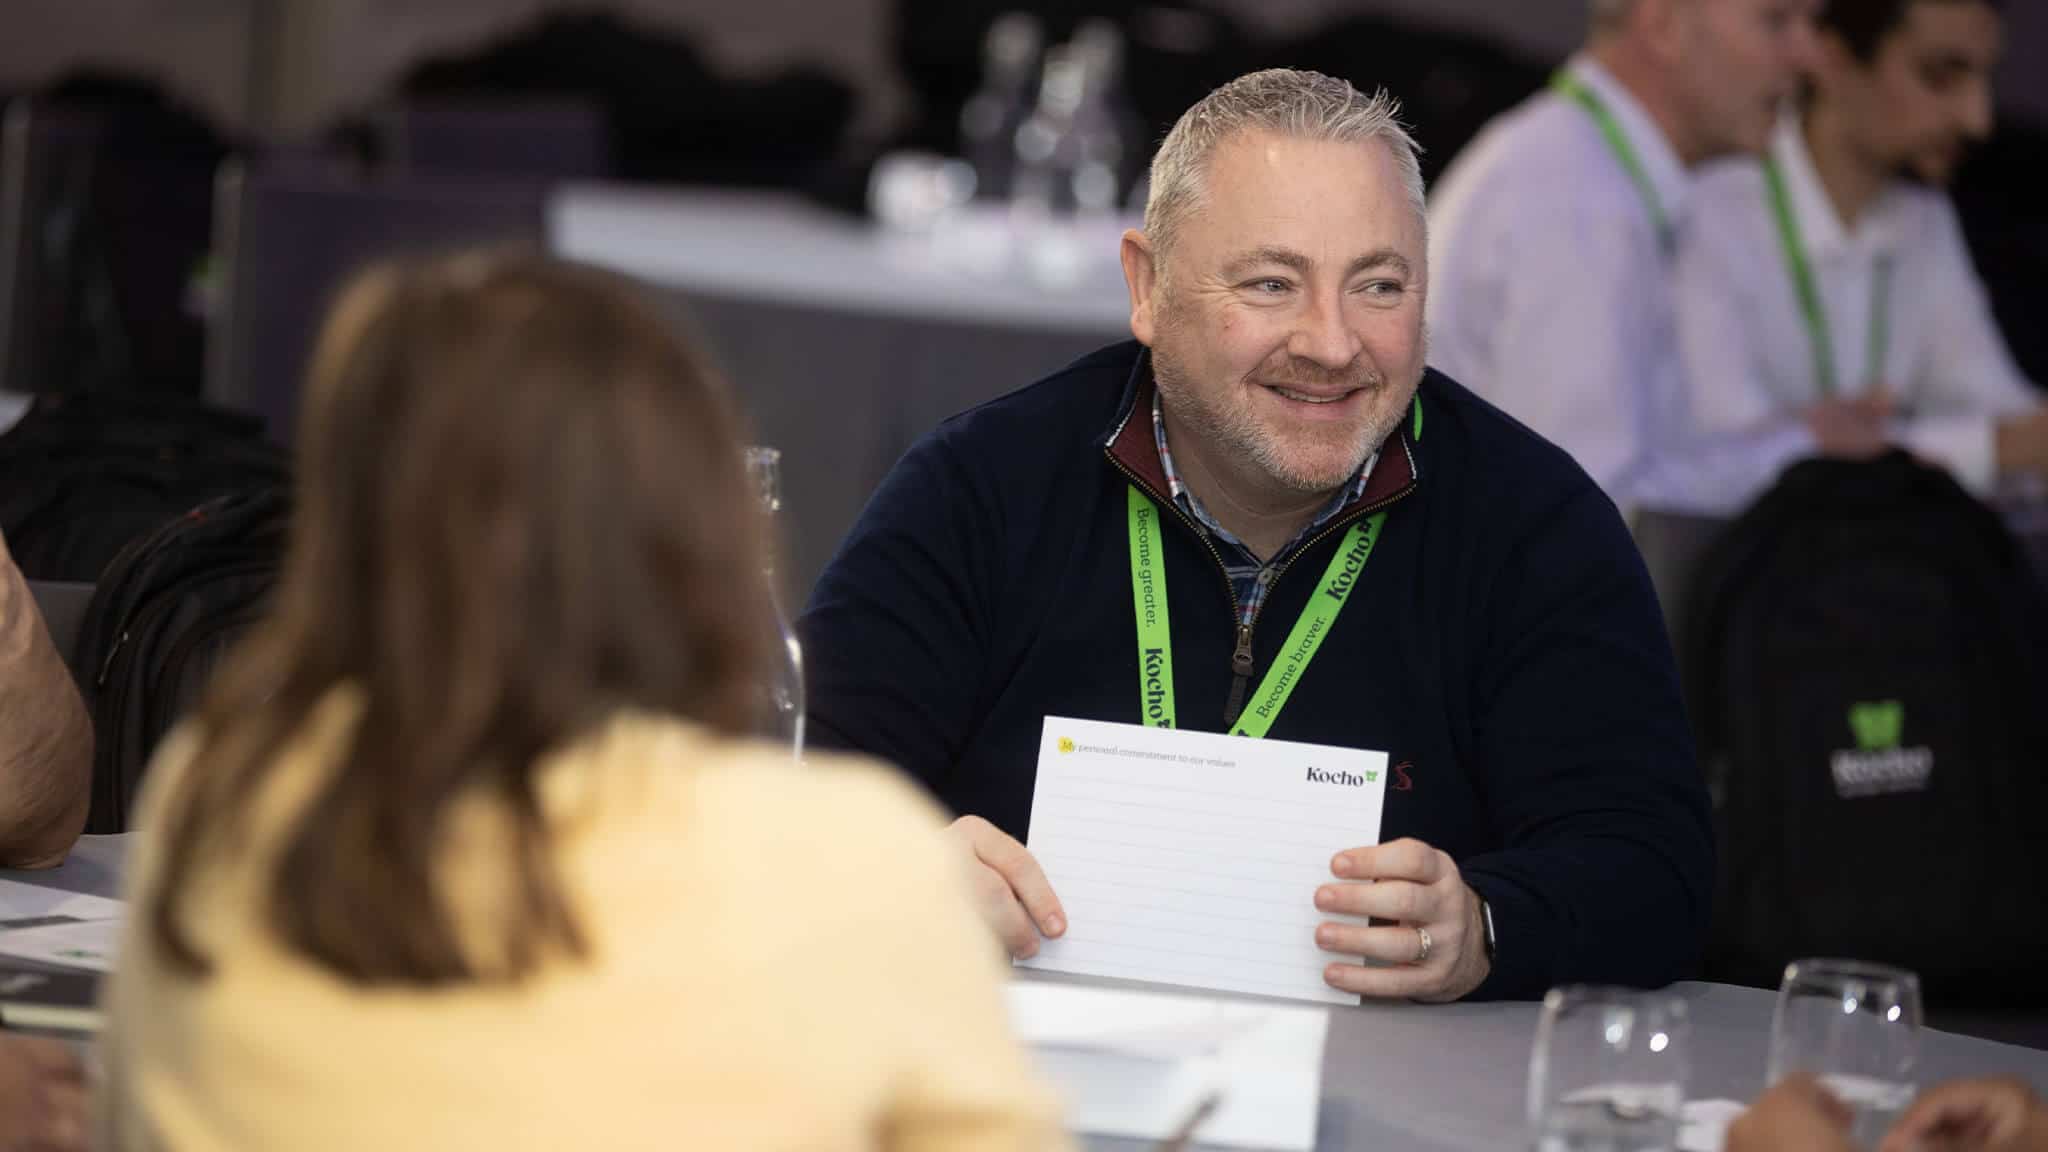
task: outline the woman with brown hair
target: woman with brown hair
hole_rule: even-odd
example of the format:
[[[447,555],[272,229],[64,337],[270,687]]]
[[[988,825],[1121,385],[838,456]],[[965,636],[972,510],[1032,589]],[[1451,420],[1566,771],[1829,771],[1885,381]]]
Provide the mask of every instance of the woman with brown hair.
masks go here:
[[[725,395],[657,315],[610,275],[527,257],[471,256],[371,273],[343,297],[319,343],[300,431],[299,505],[277,604],[221,676],[196,722],[164,744],[146,787],[127,927],[105,1043],[111,1146],[126,1149],[438,1149],[1019,1148],[1061,1143],[1055,1116],[1002,1019],[999,961],[929,805],[881,769],[842,761],[790,766],[786,750],[748,744],[765,611],[757,524]]]

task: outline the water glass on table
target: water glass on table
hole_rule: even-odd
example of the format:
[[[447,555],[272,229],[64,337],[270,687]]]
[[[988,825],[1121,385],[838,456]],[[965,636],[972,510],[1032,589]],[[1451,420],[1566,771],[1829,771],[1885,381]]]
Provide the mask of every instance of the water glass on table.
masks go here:
[[[1768,1074],[1771,1085],[1801,1071],[1815,1076],[1855,1114],[1853,1137],[1861,1146],[1875,1147],[1914,1098],[1921,1007],[1918,977],[1910,971],[1881,965],[1834,959],[1807,959],[1788,964],[1780,987],[1772,1027]]]
[[[746,468],[767,527],[762,574],[772,615],[773,635],[764,639],[770,654],[759,735],[790,745],[795,759],[801,762],[804,752],[805,702],[802,648],[791,619],[782,607],[783,595],[776,561],[781,545],[778,520],[781,509],[781,451],[773,447],[756,445],[743,449]]]
[[[1544,1001],[1529,1070],[1528,1115],[1532,1147],[1538,1152],[1650,1152],[1675,1148],[1690,1069],[1690,1025],[1686,1001],[1676,994],[1616,988],[1577,986],[1553,989]]]

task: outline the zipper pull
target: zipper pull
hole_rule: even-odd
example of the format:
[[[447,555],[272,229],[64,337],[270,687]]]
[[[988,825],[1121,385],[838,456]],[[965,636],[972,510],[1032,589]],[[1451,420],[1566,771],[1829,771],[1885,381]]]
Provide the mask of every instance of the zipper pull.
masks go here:
[[[1252,649],[1253,631],[1249,624],[1240,624],[1237,631],[1237,643],[1231,659],[1233,676],[1224,716],[1224,728],[1226,732],[1233,727],[1242,712],[1253,669],[1254,658]]]
[[[115,659],[130,639],[130,634],[128,630],[123,630],[105,657],[95,682],[95,689],[101,689],[105,687]]]

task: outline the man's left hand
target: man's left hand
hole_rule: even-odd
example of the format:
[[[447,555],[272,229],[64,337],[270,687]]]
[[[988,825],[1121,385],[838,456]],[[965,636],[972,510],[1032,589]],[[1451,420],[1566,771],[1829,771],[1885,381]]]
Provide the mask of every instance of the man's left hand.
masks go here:
[[[1480,899],[1464,882],[1453,859],[1419,840],[1405,839],[1386,844],[1349,850],[1332,858],[1332,873],[1342,881],[1321,886],[1314,895],[1318,910],[1395,922],[1372,926],[1326,921],[1318,926],[1316,940],[1324,951],[1383,961],[1388,968],[1332,962],[1323,975],[1332,987],[1371,998],[1404,998],[1435,1002],[1454,1001],[1476,989],[1490,973]]]

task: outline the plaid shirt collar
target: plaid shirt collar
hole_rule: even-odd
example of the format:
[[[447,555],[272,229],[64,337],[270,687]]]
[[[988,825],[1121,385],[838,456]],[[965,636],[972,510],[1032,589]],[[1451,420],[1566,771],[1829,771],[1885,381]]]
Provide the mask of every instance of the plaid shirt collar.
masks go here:
[[[1266,566],[1237,538],[1212,517],[1180,478],[1168,445],[1159,391],[1155,389],[1152,398],[1152,419],[1155,442],[1170,494],[1175,504],[1191,516],[1219,543],[1227,546],[1226,564],[1235,580],[1237,570],[1249,565],[1254,572]],[[1364,463],[1350,482],[1332,496],[1330,500],[1288,545],[1275,554],[1269,562],[1276,562],[1288,556],[1343,509],[1363,494],[1378,458],[1376,451]]]

